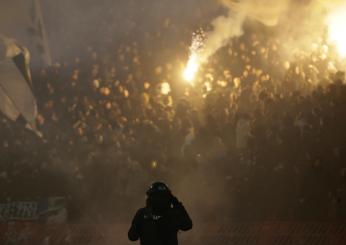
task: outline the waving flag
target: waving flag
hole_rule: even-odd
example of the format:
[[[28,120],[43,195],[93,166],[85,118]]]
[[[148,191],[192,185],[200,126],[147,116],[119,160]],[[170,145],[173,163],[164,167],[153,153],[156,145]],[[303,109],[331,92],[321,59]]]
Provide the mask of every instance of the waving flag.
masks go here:
[[[35,120],[37,115],[37,109],[36,100],[32,92],[31,76],[29,68],[29,64],[30,54],[26,48],[17,44],[15,40],[0,35],[0,110],[10,119],[14,121],[20,120],[25,122],[26,127],[33,130],[37,133]]]

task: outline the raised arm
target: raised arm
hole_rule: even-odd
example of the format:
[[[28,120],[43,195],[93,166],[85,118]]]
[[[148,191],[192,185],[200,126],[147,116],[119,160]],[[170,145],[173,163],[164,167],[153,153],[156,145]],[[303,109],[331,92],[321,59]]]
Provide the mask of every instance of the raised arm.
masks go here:
[[[177,225],[178,229],[185,231],[192,229],[193,224],[191,219],[185,208],[181,202],[174,196],[172,194],[171,201],[172,205],[176,212],[177,218]]]

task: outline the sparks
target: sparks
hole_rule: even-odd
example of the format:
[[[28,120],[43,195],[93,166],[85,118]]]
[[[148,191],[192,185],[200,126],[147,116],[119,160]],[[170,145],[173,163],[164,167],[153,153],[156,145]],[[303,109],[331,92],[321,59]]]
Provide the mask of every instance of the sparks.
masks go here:
[[[327,20],[329,36],[329,40],[335,45],[340,55],[344,58],[346,58],[346,27],[345,29],[346,21],[346,5],[344,5],[340,8],[339,8],[334,12],[330,14]]]
[[[183,72],[183,78],[188,82],[193,85],[193,80],[194,80],[201,64],[201,60],[199,56],[200,51],[203,49],[204,45],[204,34],[203,30],[196,31],[198,32],[193,33],[193,37],[192,42],[190,49],[190,56],[187,64]]]

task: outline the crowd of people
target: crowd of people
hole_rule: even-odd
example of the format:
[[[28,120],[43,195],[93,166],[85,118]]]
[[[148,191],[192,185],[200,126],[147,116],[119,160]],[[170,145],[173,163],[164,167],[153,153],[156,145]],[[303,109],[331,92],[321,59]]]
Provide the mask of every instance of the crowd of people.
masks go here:
[[[289,60],[282,56],[282,42],[278,39],[248,29],[246,34],[220,50],[201,70],[194,84],[188,84],[181,77],[181,71],[188,57],[182,53],[188,50],[189,43],[179,43],[177,39],[169,41],[180,45],[165,46],[166,40],[157,33],[147,34],[145,41],[154,43],[150,49],[144,48],[129,35],[127,40],[117,42],[112,49],[102,49],[91,44],[84,49],[82,54],[71,61],[57,62],[51,67],[35,71],[33,75],[35,93],[38,105],[37,125],[43,136],[39,138],[29,130],[1,116],[1,135],[0,154],[2,161],[0,176],[1,197],[5,200],[38,198],[45,196],[66,196],[69,204],[68,211],[70,220],[115,220],[138,205],[151,181],[159,179],[166,180],[182,192],[186,192],[187,203],[199,211],[199,216],[208,219],[225,217],[231,220],[263,220],[272,219],[335,220],[345,218],[346,145],[344,124],[346,119],[346,86],[343,72],[337,72],[336,65],[331,58],[332,49],[321,40],[314,47],[311,53],[298,53]],[[168,19],[162,28],[173,28]]]

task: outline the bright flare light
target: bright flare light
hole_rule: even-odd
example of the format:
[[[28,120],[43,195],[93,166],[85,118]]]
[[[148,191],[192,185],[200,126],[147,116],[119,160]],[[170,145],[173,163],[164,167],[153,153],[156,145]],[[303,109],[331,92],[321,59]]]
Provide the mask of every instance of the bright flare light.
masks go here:
[[[193,33],[192,43],[190,49],[190,56],[187,64],[186,67],[183,72],[183,78],[188,82],[193,85],[193,80],[194,80],[201,64],[202,63],[200,58],[199,55],[204,46],[204,40],[205,36],[203,30],[198,30],[197,32]]]
[[[327,20],[328,25],[329,29],[329,38],[332,43],[336,45],[336,49],[337,48],[339,53],[342,57],[346,58],[346,5],[343,5],[334,12],[330,14]]]
[[[192,83],[195,78],[196,75],[198,71],[199,67],[198,57],[197,54],[192,54],[190,57],[186,67],[183,74],[184,79],[189,82]]]

